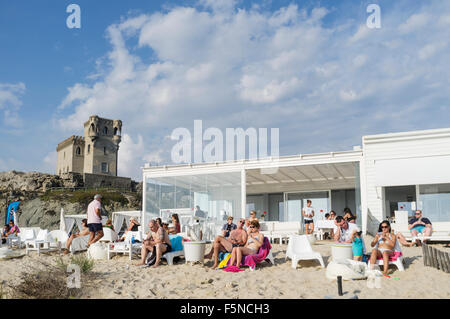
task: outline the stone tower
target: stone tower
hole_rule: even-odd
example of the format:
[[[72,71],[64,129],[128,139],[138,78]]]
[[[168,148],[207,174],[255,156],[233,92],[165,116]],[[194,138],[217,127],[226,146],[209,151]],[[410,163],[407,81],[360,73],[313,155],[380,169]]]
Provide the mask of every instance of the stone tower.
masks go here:
[[[118,120],[103,119],[95,115],[90,117],[88,121],[84,123],[85,146],[84,151],[84,173],[97,174],[104,174],[106,175],[117,176],[118,172],[118,152],[121,139],[122,122]]]
[[[93,115],[84,124],[84,137],[76,136],[71,137],[58,144],[57,151],[57,172],[59,175],[70,172],[84,174],[84,173],[114,176],[118,176],[118,152],[121,139],[122,121],[106,119]]]

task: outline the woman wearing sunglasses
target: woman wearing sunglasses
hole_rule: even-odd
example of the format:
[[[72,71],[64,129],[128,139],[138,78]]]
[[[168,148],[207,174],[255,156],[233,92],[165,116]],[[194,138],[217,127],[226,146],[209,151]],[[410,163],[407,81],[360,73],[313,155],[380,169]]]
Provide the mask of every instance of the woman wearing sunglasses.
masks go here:
[[[260,226],[258,219],[250,221],[248,236],[247,241],[244,247],[233,247],[231,256],[229,266],[236,264],[239,269],[243,256],[257,254],[259,249],[263,245],[264,235],[259,232]]]
[[[388,274],[389,259],[394,253],[394,248],[396,244],[396,236],[391,233],[391,227],[389,221],[385,220],[380,223],[378,232],[371,244],[373,248],[370,259],[370,269],[373,269],[377,259],[381,257],[383,258],[384,270],[383,275],[389,278]]]

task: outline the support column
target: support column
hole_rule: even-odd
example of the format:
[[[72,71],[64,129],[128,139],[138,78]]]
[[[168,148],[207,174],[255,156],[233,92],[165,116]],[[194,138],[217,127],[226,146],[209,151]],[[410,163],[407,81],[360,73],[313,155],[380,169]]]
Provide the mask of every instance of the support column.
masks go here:
[[[246,173],[245,169],[242,169],[241,172],[241,216],[242,218],[246,218]]]
[[[142,228],[143,233],[142,235],[144,239],[145,237],[146,231],[148,220],[147,222],[145,218],[146,204],[146,177],[144,172],[143,176],[142,195],[143,196],[142,201],[141,221]]]
[[[359,163],[359,167],[360,171],[359,175],[360,181],[360,188],[361,206],[362,228],[363,234],[367,234],[368,226],[368,215],[367,194],[367,183],[366,178],[365,161],[363,158]]]

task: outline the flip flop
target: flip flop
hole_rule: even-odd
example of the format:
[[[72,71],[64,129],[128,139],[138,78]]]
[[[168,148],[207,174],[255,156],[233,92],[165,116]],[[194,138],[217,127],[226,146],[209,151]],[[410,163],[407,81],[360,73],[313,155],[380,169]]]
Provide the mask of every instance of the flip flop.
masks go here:
[[[383,275],[384,277],[391,278],[391,276],[384,274]]]

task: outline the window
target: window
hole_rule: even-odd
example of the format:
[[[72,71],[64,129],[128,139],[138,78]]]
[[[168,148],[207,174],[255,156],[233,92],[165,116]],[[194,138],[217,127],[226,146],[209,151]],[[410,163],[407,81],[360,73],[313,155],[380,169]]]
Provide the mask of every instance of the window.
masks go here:
[[[102,163],[101,165],[101,169],[102,173],[108,173],[108,163]]]
[[[420,185],[419,188],[420,191],[418,208],[423,210],[423,216],[430,219],[431,222],[446,222],[450,221],[450,184],[437,184],[433,185]]]
[[[76,151],[76,155],[81,155],[81,148],[79,147],[77,147]]]
[[[90,145],[88,145],[87,153],[89,154],[90,152]]]
[[[103,149],[104,151],[104,155],[107,155],[107,151],[105,146]]]
[[[108,128],[106,127],[104,127],[103,132],[103,134],[107,135],[108,133]]]

